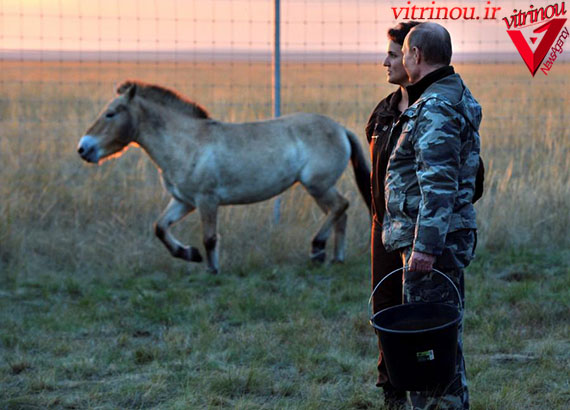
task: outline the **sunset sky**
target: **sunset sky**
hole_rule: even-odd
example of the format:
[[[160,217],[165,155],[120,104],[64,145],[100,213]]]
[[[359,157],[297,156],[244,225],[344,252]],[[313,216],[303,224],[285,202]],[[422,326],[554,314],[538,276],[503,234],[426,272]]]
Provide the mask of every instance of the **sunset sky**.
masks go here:
[[[258,51],[271,50],[273,42],[273,0],[19,0],[0,0],[0,50],[45,50],[122,51],[215,50]],[[516,52],[501,18],[510,16],[514,9],[528,9],[530,1],[496,0],[490,2],[475,0],[434,1],[380,0],[282,0],[282,50],[297,51],[383,52],[385,48],[385,30],[404,18],[405,10],[397,21],[391,7],[431,6],[442,7],[475,7],[475,15],[481,16],[479,20],[452,20],[440,21],[452,34],[455,52]],[[484,20],[485,7],[501,7],[495,20]],[[538,0],[531,3],[539,7],[553,2]]]

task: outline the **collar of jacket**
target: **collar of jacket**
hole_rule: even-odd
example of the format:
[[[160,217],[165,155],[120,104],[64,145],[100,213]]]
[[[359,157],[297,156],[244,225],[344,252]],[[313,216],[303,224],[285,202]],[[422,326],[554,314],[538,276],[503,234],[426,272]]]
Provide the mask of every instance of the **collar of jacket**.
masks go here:
[[[384,117],[388,116],[392,117],[396,117],[400,115],[400,110],[399,112],[398,106],[401,100],[402,96],[401,88],[399,86],[396,91],[390,94],[384,99],[379,103],[376,109],[376,115],[380,117]]]
[[[410,106],[415,103],[430,85],[439,80],[455,73],[453,66],[446,66],[438,69],[429,73],[422,78],[416,83],[406,87],[408,94],[409,103],[407,104]]]

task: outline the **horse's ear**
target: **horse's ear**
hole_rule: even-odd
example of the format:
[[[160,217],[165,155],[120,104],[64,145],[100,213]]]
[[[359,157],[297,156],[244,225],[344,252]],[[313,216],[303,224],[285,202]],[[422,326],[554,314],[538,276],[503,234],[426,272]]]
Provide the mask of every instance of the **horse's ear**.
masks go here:
[[[121,95],[125,93],[129,101],[130,100],[135,96],[137,87],[136,83],[130,82],[131,81],[126,81],[117,88],[117,93]]]
[[[129,89],[127,92],[127,96],[129,101],[132,100],[136,93],[137,86],[135,85],[137,84],[133,84]]]
[[[124,94],[127,89],[132,85],[132,83],[128,81],[126,81],[119,85],[116,89],[116,93],[120,95]]]

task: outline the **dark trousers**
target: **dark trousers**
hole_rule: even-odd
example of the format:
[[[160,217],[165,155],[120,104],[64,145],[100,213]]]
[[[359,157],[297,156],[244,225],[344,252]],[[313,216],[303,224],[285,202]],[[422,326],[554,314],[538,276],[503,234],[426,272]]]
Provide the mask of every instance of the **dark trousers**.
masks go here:
[[[427,274],[406,271],[404,281],[404,299],[406,303],[428,302],[438,302],[455,304],[459,307],[465,307],[464,270],[469,264],[473,257],[476,244],[476,232],[472,230],[461,230],[447,234],[446,245],[442,255],[437,257],[434,267],[448,276],[458,289],[458,296],[448,281],[440,275],[434,272]],[[430,392],[410,392],[410,400],[414,409],[433,410],[462,410],[469,409],[469,397],[463,353],[463,323],[461,321],[458,329],[458,343],[456,355],[456,375],[448,385]],[[404,261],[408,261],[412,251],[411,247],[400,250]]]
[[[382,228],[381,223],[374,219],[372,227],[372,254],[371,261],[372,283],[372,289],[388,274],[397,269],[402,268],[403,264],[400,252],[387,252],[382,242]],[[403,303],[402,273],[395,274],[382,283],[374,295],[372,305],[374,313],[386,308]],[[379,354],[378,363],[378,373],[377,386],[383,386],[386,388],[390,388],[386,367],[383,358],[383,352],[379,337],[378,339]]]

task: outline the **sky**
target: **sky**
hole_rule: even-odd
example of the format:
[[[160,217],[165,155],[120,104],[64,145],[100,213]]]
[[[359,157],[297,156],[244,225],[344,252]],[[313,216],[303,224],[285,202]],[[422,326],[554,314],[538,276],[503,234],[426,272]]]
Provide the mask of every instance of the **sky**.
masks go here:
[[[152,51],[183,51],[187,50],[208,51],[226,50],[245,51],[267,51],[273,48],[274,18],[274,0],[0,0],[0,49],[7,50]],[[530,4],[537,6],[552,4],[556,1],[494,0],[437,0],[433,1],[391,0],[281,0],[281,46],[284,51],[323,51],[371,53],[384,51],[386,43],[385,33],[388,28],[405,19],[405,12],[413,6],[459,8],[467,8],[469,18],[472,7],[479,20],[459,18],[455,20],[439,20],[451,33],[455,52],[516,52],[506,32],[506,25],[502,18],[510,16],[514,9],[528,9]],[[496,12],[495,19],[484,19],[487,6],[492,13],[492,7],[501,7]],[[401,14],[395,19],[395,11]]]

